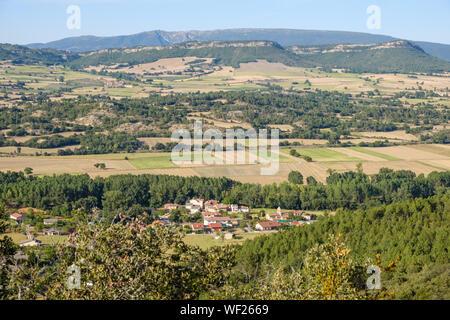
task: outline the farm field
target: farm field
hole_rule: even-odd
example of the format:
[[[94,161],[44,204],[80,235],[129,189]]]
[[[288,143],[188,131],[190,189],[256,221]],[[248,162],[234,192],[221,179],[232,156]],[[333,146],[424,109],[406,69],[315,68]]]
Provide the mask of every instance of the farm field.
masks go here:
[[[53,236],[41,235],[36,237],[36,239],[42,241],[42,244],[47,245],[52,245],[59,244],[63,243],[67,241],[68,236],[64,235],[55,235]],[[0,238],[4,237],[2,236],[7,236],[11,238],[16,244],[18,244],[22,241],[27,239],[26,235],[22,234],[24,233],[12,232],[14,233],[8,233],[0,235]]]
[[[357,151],[355,152],[361,153],[374,157],[381,159],[392,161],[402,160],[399,158],[398,158],[385,154],[374,151],[366,148],[360,147],[351,147],[348,149],[352,150]],[[361,157],[363,155],[357,155]]]
[[[307,156],[312,157],[313,161],[322,162],[336,161],[340,162],[349,161],[360,161],[361,158],[350,156],[341,152],[328,148],[294,148],[299,154],[303,156]],[[290,149],[283,149],[282,152],[289,153]]]
[[[184,238],[184,242],[189,245],[197,246],[203,249],[207,249],[216,246],[220,246],[234,244],[240,244],[246,241],[246,240],[250,240],[263,235],[271,233],[269,232],[254,232],[252,233],[243,233],[236,235],[236,239],[226,240],[218,239],[216,240],[213,235],[208,234],[190,235],[186,235]]]
[[[27,167],[33,168],[33,173],[37,175],[47,175],[55,173],[66,173],[79,174],[86,173],[93,177],[98,176],[104,177],[120,174],[162,174],[184,176],[219,177],[227,177],[245,183],[259,183],[263,184],[280,183],[287,180],[289,173],[295,170],[301,172],[304,177],[313,176],[319,181],[325,183],[330,169],[339,172],[354,170],[360,162],[365,173],[374,174],[384,167],[399,170],[409,169],[419,174],[428,174],[434,171],[441,171],[450,170],[450,148],[444,145],[416,145],[385,147],[378,148],[364,147],[335,148],[307,147],[295,148],[302,155],[307,155],[313,158],[313,162],[307,162],[289,154],[290,149],[280,149],[280,157],[279,170],[276,175],[262,176],[260,169],[269,165],[261,163],[249,164],[216,165],[196,164],[176,164],[172,162],[170,153],[121,153],[117,154],[34,157],[17,156],[13,157],[0,157],[0,171],[20,171]],[[95,163],[105,163],[106,169],[95,168]],[[247,150],[245,159],[249,159]]]
[[[211,59],[205,59],[208,63],[198,65],[196,74],[190,76],[185,74],[177,76],[171,74],[185,70],[189,63],[199,58],[189,57],[182,62],[180,58],[162,59],[149,64],[138,64],[131,67],[116,69],[113,65],[105,69],[113,72],[123,72],[137,77],[142,81],[135,81],[127,80],[123,85],[112,77],[89,73],[90,67],[85,72],[72,70],[59,66],[3,65],[0,69],[0,84],[7,84],[11,81],[23,81],[25,90],[17,91],[26,94],[38,89],[53,92],[59,89],[69,89],[60,96],[51,97],[55,100],[83,95],[108,95],[113,98],[118,99],[126,97],[133,98],[143,97],[153,92],[165,93],[174,92],[202,92],[248,90],[262,90],[268,83],[282,87],[285,90],[332,90],[355,94],[378,89],[381,93],[390,94],[417,87],[417,79],[410,78],[405,74],[359,74],[332,72],[325,72],[315,68],[290,67],[279,63],[272,63],[262,59],[255,62],[241,63],[239,68],[224,66],[219,67],[208,64]],[[445,91],[448,86],[448,77],[422,76],[420,77],[422,89],[430,90]],[[423,102],[430,103],[437,106],[450,106],[450,100],[447,96],[424,99],[403,99],[402,101],[411,105]],[[150,69],[154,72],[162,72],[165,74],[159,75],[146,74]],[[385,133],[386,138],[391,137],[393,133]],[[406,139],[417,139],[412,136],[405,136]],[[102,65],[93,69],[101,70]],[[371,133],[373,137],[380,133]],[[145,82],[149,78],[151,82]]]

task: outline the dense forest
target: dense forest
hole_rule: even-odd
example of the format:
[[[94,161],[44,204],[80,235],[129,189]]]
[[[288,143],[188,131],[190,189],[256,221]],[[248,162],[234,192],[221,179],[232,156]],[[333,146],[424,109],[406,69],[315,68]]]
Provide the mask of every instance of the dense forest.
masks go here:
[[[424,199],[412,199],[393,204],[356,210],[344,209],[339,209],[335,215],[324,217],[321,221],[306,228],[296,228],[268,236],[264,236],[245,243],[237,255],[238,265],[247,273],[255,272],[255,265],[260,266],[259,273],[265,273],[264,266],[277,265],[283,265],[286,269],[301,267],[307,250],[317,244],[326,242],[329,234],[342,234],[352,251],[351,256],[362,261],[379,253],[384,261],[398,261],[395,273],[385,275],[384,281],[389,288],[396,290],[396,299],[449,299],[449,277],[450,257],[448,240],[450,235],[450,198],[448,194]]]
[[[7,44],[0,44],[0,60],[10,60],[16,64],[41,64],[48,65],[63,64],[74,59],[79,58],[78,54],[52,49],[44,48],[46,49],[34,49],[19,45]]]
[[[260,40],[260,41],[201,42],[197,41],[181,43],[161,48],[141,47],[135,47],[133,51],[127,48],[117,49],[107,49],[82,55],[51,49],[34,49],[23,46],[4,44],[0,44],[0,60],[11,60],[15,63],[44,64],[63,64],[77,70],[90,66],[119,64],[124,63],[131,65],[153,62],[163,58],[186,57],[212,58],[216,64],[231,66],[238,68],[241,63],[252,62],[263,59],[272,62],[278,62],[289,66],[310,67],[319,67],[329,70],[333,68],[344,68],[349,71],[357,73],[369,72],[374,73],[389,73],[393,72],[412,73],[438,73],[450,71],[450,63],[427,54],[418,46],[407,41],[400,41],[402,45],[393,47],[386,43],[387,48],[374,50],[370,47],[361,46],[354,50],[347,50],[347,52],[333,52],[332,47],[330,50],[314,54],[296,54],[295,48],[286,48],[273,41]],[[317,47],[302,47],[302,51],[315,50]]]
[[[33,135],[42,136],[64,132],[89,132],[94,133],[119,131],[126,132],[136,137],[170,137],[174,125],[180,125],[192,130],[193,120],[188,117],[194,112],[202,112],[206,128],[213,119],[227,121],[232,120],[238,128],[242,122],[248,123],[255,129],[269,128],[272,124],[290,124],[293,129],[289,132],[281,132],[281,138],[328,139],[334,143],[356,131],[391,131],[401,129],[413,134],[421,135],[422,141],[446,143],[449,139],[448,130],[434,131],[432,127],[448,123],[450,116],[448,107],[422,103],[406,106],[401,102],[402,94],[390,98],[381,96],[379,92],[366,93],[365,96],[318,90],[312,92],[301,92],[288,94],[277,92],[219,92],[159,95],[154,93],[147,98],[114,100],[108,97],[81,97],[71,100],[51,101],[49,97],[43,96],[35,102],[23,101],[19,107],[0,108],[0,130],[8,129],[8,141],[0,137],[0,144],[21,146],[13,140],[15,136]],[[74,144],[76,138],[68,138],[54,137],[41,144],[36,144],[36,139],[22,145],[43,148],[62,147]],[[101,136],[93,136],[85,139],[79,137],[80,143],[102,142]],[[131,143],[130,137],[115,135],[109,139],[124,139]],[[430,93],[418,90],[416,97],[425,97]],[[110,150],[109,146],[98,146],[98,149]],[[137,149],[135,141],[131,149]]]
[[[62,175],[46,176],[41,178],[14,172],[0,173],[0,200],[12,207],[33,207],[45,210],[52,210],[56,214],[60,211],[69,212],[73,209],[83,208],[89,213],[95,207],[103,209],[103,216],[110,222],[119,212],[128,212],[135,216],[151,208],[160,207],[166,203],[175,203],[184,204],[190,199],[196,197],[246,205],[255,208],[276,208],[280,206],[287,209],[332,210],[343,208],[357,209],[396,202],[413,198],[424,198],[446,193],[450,185],[450,172],[433,172],[427,177],[417,176],[411,171],[394,171],[390,169],[382,169],[377,175],[369,176],[361,172],[332,173],[327,179],[327,185],[319,184],[312,178],[309,185],[295,184],[286,182],[279,185],[242,184],[226,178],[211,178],[146,175],[122,175],[92,179],[87,175]]]
[[[316,53],[304,56],[310,61],[314,61],[317,64],[329,70],[333,68],[340,68],[353,73],[407,73],[414,69],[416,72],[431,73],[441,73],[448,69],[447,63],[435,57],[431,57],[418,46],[403,40],[401,47],[385,49],[370,49],[364,46],[360,47],[355,46],[348,50],[341,52],[333,52],[333,46],[324,46],[320,48],[323,50],[328,48],[329,52]]]
[[[313,225],[294,228],[246,241],[243,246],[216,247],[205,250],[184,244],[179,233],[165,228],[143,228],[140,213],[127,222],[119,219],[114,224],[98,222],[89,226],[81,224],[67,245],[48,246],[30,251],[28,260],[12,273],[7,266],[15,263],[11,256],[18,250],[8,237],[0,240],[0,258],[3,262],[0,268],[0,296],[4,299],[172,299],[327,299],[448,299],[448,292],[450,199],[447,186],[437,195],[424,199],[409,195],[413,199],[362,209],[352,210],[348,208],[339,209],[334,215],[326,215]],[[27,197],[22,193],[25,202],[34,197],[42,197],[47,204],[56,203],[56,196],[64,203],[77,198],[86,206],[89,202],[86,195],[105,192],[105,199],[113,198],[116,203],[121,202],[126,190],[128,199],[146,197],[148,184],[128,176],[114,177],[110,180],[90,180],[85,175],[74,178],[64,176],[41,179],[39,184],[20,173],[2,175],[2,185],[7,185],[12,200],[12,186],[41,185],[49,188],[39,196],[35,193]],[[231,181],[224,179],[185,179],[170,177],[146,177],[147,182],[152,180],[186,182],[180,186],[184,192],[213,197],[232,187]],[[82,266],[83,278],[93,282],[92,287],[84,286],[79,290],[70,290],[64,285],[67,268],[75,263]],[[369,264],[376,264],[382,271],[383,290],[365,290],[366,269]],[[0,209],[0,233],[6,229],[4,210]],[[123,211],[134,203],[121,203]],[[103,210],[109,210],[105,202]]]

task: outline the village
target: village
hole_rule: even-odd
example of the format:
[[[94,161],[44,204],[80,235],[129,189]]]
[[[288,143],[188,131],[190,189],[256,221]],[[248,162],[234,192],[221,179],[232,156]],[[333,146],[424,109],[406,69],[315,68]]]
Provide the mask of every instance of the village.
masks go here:
[[[192,199],[184,205],[169,203],[165,204],[163,209],[165,213],[152,223],[152,227],[158,224],[168,227],[181,227],[187,234],[211,234],[217,238],[231,239],[237,234],[242,233],[278,231],[286,228],[306,225],[317,221],[317,216],[301,210],[295,210],[283,211],[279,206],[275,213],[270,213],[263,209],[260,210],[256,209],[252,210],[246,206],[235,204],[226,204],[220,203],[216,200]]]
[[[166,203],[162,208],[152,208],[149,213],[152,221],[147,227],[161,227],[177,229],[188,235],[210,235],[216,239],[230,240],[241,234],[269,232],[276,232],[287,228],[307,225],[317,221],[317,215],[300,210],[283,210],[279,207],[276,211],[272,209],[251,209],[247,206],[235,204],[223,204],[216,200],[207,200],[197,198],[189,200],[186,204]],[[22,234],[26,235],[26,239],[17,242],[21,247],[38,246],[44,245],[40,238],[45,237],[49,238],[65,236],[75,231],[75,226],[62,217],[50,217],[38,219],[36,224],[36,213],[28,208],[28,212],[20,211],[8,215],[14,229]]]

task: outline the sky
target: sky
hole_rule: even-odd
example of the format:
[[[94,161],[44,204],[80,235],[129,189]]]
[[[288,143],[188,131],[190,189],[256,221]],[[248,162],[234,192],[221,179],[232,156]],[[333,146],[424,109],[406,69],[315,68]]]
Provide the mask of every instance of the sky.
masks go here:
[[[354,31],[388,35],[403,39],[436,42],[450,44],[450,0],[270,0],[127,0],[0,0],[0,43],[24,44],[38,42],[47,42],[75,36],[86,35],[107,36],[132,34],[152,30],[180,31],[195,30],[208,30],[232,28],[279,28]],[[74,16],[74,11],[67,13],[67,9],[75,4],[79,10],[79,15]],[[376,6],[376,11],[367,11],[370,6]]]

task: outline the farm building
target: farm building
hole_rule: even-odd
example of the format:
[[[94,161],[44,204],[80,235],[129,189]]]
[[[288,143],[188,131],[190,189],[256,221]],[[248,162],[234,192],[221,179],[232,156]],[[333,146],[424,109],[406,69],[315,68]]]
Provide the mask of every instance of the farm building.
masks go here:
[[[280,224],[278,222],[274,221],[268,221],[266,222],[260,222],[256,224],[255,228],[260,231],[266,231],[278,229],[280,226]]]
[[[22,247],[39,246],[43,243],[39,240],[35,239],[28,239],[20,242],[19,245]]]
[[[194,199],[190,200],[190,204],[197,206],[200,206],[202,209],[204,206],[204,199],[198,198],[199,199]]]
[[[206,227],[212,231],[217,231],[215,230],[221,231],[222,229],[222,224],[220,223],[211,223]]]
[[[15,213],[10,215],[10,219],[14,220],[18,222],[21,222],[23,218],[23,215],[19,213]]]
[[[58,221],[58,219],[44,219],[43,221],[44,225],[52,225],[57,223]]]
[[[178,209],[179,205],[178,204],[168,203],[164,205],[164,209],[170,211],[172,211]]]
[[[220,223],[221,224],[232,224],[232,219],[229,217],[212,217],[208,218],[204,218],[204,225],[207,226],[210,224]]]
[[[55,228],[51,228],[47,229],[44,229],[43,232],[44,235],[52,236],[57,235],[61,235],[61,231],[59,229]]]
[[[201,223],[192,223],[191,226],[192,230],[195,231],[203,231],[205,228],[203,224]]]

